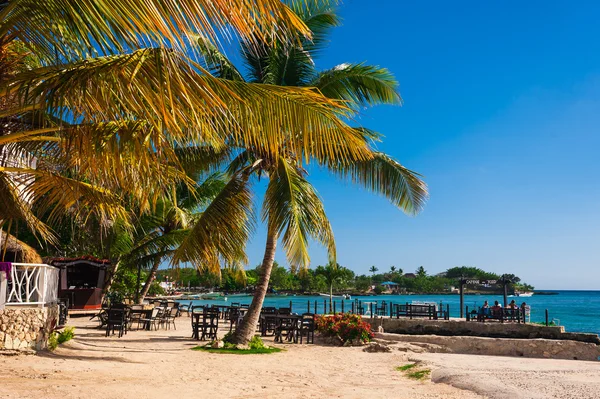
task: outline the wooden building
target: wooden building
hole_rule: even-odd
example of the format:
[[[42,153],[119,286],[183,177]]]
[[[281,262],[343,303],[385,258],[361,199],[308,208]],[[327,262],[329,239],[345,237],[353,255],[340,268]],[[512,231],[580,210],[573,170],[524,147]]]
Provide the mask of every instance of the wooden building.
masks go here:
[[[59,286],[59,297],[68,299],[70,309],[100,309],[102,304],[102,295],[108,274],[107,270],[110,266],[110,261],[98,259],[90,256],[75,258],[56,258],[49,261],[50,264],[60,269]]]

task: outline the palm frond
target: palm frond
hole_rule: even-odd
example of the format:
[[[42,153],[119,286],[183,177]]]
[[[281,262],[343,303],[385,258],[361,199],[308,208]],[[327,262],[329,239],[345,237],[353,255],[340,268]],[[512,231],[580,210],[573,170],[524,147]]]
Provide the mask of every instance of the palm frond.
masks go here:
[[[105,0],[101,1],[83,0],[11,0],[0,12],[0,36],[11,34],[26,43],[47,60],[53,61],[57,53],[68,60],[87,58],[99,55],[107,55],[156,44],[172,46],[181,50],[193,42],[195,34],[201,34],[216,43],[218,31],[228,36],[228,29],[232,28],[240,37],[266,40],[274,36],[293,37],[297,35],[311,35],[307,27],[286,5],[277,0],[135,0]]]
[[[44,102],[50,112],[59,111],[83,124],[129,120],[143,120],[152,127],[149,138],[157,151],[167,151],[174,142],[180,145],[211,145],[221,149],[229,139],[229,144],[257,148],[276,157],[284,144],[293,151],[320,159],[328,158],[363,159],[370,155],[360,140],[356,140],[353,130],[339,118],[349,116],[351,111],[339,101],[328,99],[310,88],[278,87],[215,79],[195,69],[183,55],[164,49],[142,49],[128,55],[99,58],[62,67],[50,67],[18,74],[2,94],[16,94],[22,103]],[[325,141],[339,145],[328,146]]]
[[[204,37],[199,37],[197,40],[203,60],[202,60],[205,67],[214,76],[223,79],[238,81],[245,81],[243,76],[233,63],[226,57],[224,53],[220,51],[218,47]]]
[[[245,263],[246,258],[244,250],[247,241],[252,229],[252,204],[251,195],[248,183],[248,170],[233,176],[222,190],[199,216],[191,229],[189,234],[184,240],[174,254],[172,263],[176,264],[182,262],[192,262],[202,269],[215,273],[220,273],[220,262],[223,261],[227,264],[233,264],[237,262]]]
[[[22,177],[17,170],[11,171],[1,170],[5,167],[0,167],[0,227],[6,223],[12,224],[13,222],[24,221],[29,229],[46,241],[52,243],[56,242],[56,237],[50,228],[33,213],[30,198],[24,195],[24,185],[32,178],[28,175],[26,180],[22,181]]]
[[[342,165],[328,167],[333,173],[343,178],[348,178],[354,183],[362,186],[372,192],[383,195],[393,204],[408,214],[415,215],[422,210],[428,197],[427,186],[418,174],[406,168],[394,159],[383,153],[375,152],[372,159],[360,162],[354,162]]]
[[[367,65],[363,63],[357,64],[351,64],[345,63],[328,70],[321,71],[314,80],[309,84],[320,90],[320,92],[329,98],[348,101],[355,108],[380,104],[387,104],[398,105],[402,104],[402,99],[397,91],[398,83],[392,74],[385,68]]]
[[[22,196],[31,200],[39,208],[42,213],[49,209],[48,220],[53,221],[66,214],[86,220],[89,215],[94,214],[103,222],[108,223],[117,219],[128,220],[129,214],[123,205],[122,201],[118,196],[103,188],[78,180],[70,178],[48,171],[37,169],[14,168],[10,170],[15,174],[23,186]]]
[[[293,268],[299,267],[304,268],[309,266],[310,260],[308,252],[308,238],[313,238],[326,247],[332,260],[335,261],[336,254],[333,233],[325,212],[322,202],[313,186],[305,179],[297,168],[281,157],[275,172],[271,174],[263,205],[262,217],[268,224],[270,229],[274,229],[282,239],[288,260]]]

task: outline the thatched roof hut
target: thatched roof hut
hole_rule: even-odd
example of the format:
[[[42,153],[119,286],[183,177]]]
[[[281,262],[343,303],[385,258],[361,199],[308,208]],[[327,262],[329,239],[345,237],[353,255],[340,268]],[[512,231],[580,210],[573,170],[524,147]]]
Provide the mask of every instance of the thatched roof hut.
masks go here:
[[[42,258],[33,248],[9,234],[1,230],[0,229],[0,260],[19,263],[42,263]],[[6,247],[6,252],[3,258],[3,256],[5,247]]]

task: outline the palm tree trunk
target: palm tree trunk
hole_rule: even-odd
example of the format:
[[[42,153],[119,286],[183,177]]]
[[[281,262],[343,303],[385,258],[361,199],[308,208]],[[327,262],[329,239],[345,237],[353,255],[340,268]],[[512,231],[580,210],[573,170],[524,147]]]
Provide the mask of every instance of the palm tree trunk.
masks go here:
[[[269,228],[266,244],[265,252],[261,268],[261,273],[259,281],[254,293],[254,296],[248,311],[240,324],[236,329],[235,333],[232,338],[232,342],[238,344],[247,344],[255,334],[256,327],[259,320],[260,314],[269,283],[275,255],[277,242],[277,233],[275,229]]]
[[[332,300],[333,302],[333,284],[330,284],[330,298],[329,309],[329,313],[333,313]]]
[[[160,264],[160,260],[156,260],[154,263],[149,275],[147,279],[144,287],[139,295],[138,302],[140,304],[142,304],[145,298],[145,297],[148,293],[150,287],[155,278],[156,274],[157,271]]]

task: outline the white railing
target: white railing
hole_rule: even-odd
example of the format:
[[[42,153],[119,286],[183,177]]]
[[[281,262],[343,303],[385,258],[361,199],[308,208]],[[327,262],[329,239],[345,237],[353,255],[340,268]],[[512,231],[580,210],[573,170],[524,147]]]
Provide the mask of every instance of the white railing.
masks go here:
[[[2,282],[7,283],[8,287],[5,306],[29,305],[46,306],[57,302],[58,294],[59,269],[55,267],[44,264],[36,264],[14,263],[12,265],[10,280]]]

